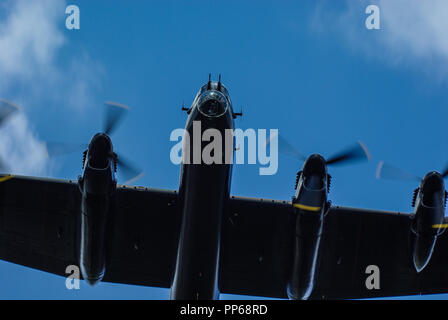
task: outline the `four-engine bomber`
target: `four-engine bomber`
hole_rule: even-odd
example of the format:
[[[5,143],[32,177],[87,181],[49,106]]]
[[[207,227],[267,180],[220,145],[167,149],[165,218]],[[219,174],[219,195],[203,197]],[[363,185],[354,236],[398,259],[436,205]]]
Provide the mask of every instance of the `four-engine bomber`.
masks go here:
[[[295,192],[291,202],[231,196],[232,163],[227,157],[234,157],[234,145],[208,151],[221,161],[209,163],[200,157],[208,144],[196,142],[193,134],[195,123],[200,122],[201,135],[208,130],[224,135],[235,128],[234,120],[242,113],[234,113],[229,93],[220,80],[213,81],[209,81],[201,87],[189,108],[182,107],[187,113],[179,187],[176,191],[118,185],[116,174],[130,182],[142,174],[115,152],[110,135],[128,107],[117,103],[106,103],[107,109],[105,128],[93,137],[83,154],[82,176],[77,181],[0,175],[0,259],[64,276],[67,266],[79,265],[83,279],[92,285],[102,281],[169,288],[171,299],[217,299],[221,293],[296,299],[357,298],[448,292],[448,278],[444,277],[448,264],[445,253],[448,246],[448,238],[444,231],[448,226],[444,215],[447,196],[444,182],[448,169],[441,172],[431,171],[421,178],[412,200],[413,214],[333,206],[329,200],[331,177],[327,170],[330,165],[369,159],[369,154],[362,142],[328,159],[316,153],[305,157],[279,136],[279,148],[305,162],[296,177]],[[381,286],[372,290],[366,283],[366,268],[373,265],[381,267]],[[377,171],[378,177],[413,177],[381,163]],[[18,109],[13,104],[0,100],[0,123]]]

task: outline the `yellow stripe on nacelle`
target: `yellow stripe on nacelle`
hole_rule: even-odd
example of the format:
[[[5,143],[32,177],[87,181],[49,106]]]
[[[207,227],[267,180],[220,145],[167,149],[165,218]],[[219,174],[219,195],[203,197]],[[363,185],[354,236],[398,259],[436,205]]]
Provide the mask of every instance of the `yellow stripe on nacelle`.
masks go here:
[[[432,228],[438,228],[436,229],[441,228],[448,228],[448,224],[436,224],[432,225]]]
[[[310,206],[297,203],[293,203],[293,206],[299,209],[305,210],[308,211],[316,212],[320,210],[321,208],[322,207]]]
[[[8,175],[0,178],[0,183],[3,182],[4,182],[11,179],[12,177],[13,179],[13,175]]]

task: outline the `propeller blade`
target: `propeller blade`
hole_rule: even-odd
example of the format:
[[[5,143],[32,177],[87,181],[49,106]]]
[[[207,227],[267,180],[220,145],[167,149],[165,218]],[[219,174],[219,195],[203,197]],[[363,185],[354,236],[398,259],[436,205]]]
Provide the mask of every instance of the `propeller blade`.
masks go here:
[[[286,139],[279,135],[277,135],[278,139],[278,145],[279,151],[283,154],[299,160],[303,162],[306,158],[306,156],[301,153],[298,149],[291,145]],[[275,136],[275,135],[269,137],[266,142],[267,146]]]
[[[370,158],[370,153],[362,142],[358,142],[356,145],[342,152],[337,154],[326,161],[327,166],[328,165],[335,164],[345,162],[352,162],[356,161],[369,160]]]
[[[6,162],[3,158],[0,158],[0,173],[6,173],[10,172],[10,169]]]
[[[397,180],[404,181],[417,181],[419,182],[422,178],[409,173],[408,172],[384,162],[385,161],[381,161],[378,165],[376,173],[376,178],[379,179]]]
[[[68,142],[46,142],[45,145],[46,151],[48,156],[51,157],[64,155],[76,152],[79,152],[88,148],[88,144],[66,143]]]
[[[447,165],[441,174],[443,178],[447,177],[448,175],[448,167]]]
[[[139,179],[144,175],[144,171],[139,169],[135,166],[131,164],[128,160],[124,160],[122,156],[117,156],[117,165],[119,169],[120,176],[125,180],[127,180],[122,184],[129,184],[134,182]]]
[[[21,107],[6,100],[0,99],[0,125],[3,125],[4,123],[12,114],[21,110]]]
[[[107,108],[106,107],[105,123],[104,132],[109,135],[116,129],[117,125],[122,118],[129,109],[129,107],[125,105],[113,102],[106,102],[105,104]]]

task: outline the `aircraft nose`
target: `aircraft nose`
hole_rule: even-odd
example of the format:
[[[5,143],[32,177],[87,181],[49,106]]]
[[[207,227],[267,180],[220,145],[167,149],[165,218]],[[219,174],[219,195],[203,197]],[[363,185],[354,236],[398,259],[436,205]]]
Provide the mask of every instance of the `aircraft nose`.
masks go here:
[[[220,109],[220,105],[218,101],[216,100],[208,100],[201,105],[201,111],[207,115],[210,116],[215,116],[218,114],[219,114]]]
[[[214,118],[220,116],[226,112],[227,108],[227,104],[226,99],[223,94],[217,91],[209,91],[200,98],[198,102],[198,108],[201,113],[208,117]]]

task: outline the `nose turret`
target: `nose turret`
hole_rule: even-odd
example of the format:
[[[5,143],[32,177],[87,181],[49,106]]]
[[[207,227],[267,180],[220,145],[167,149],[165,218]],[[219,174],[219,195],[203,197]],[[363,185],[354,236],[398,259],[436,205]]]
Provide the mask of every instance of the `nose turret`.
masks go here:
[[[226,97],[221,92],[213,90],[214,91],[207,91],[200,96],[198,102],[198,108],[201,113],[207,117],[214,118],[218,117],[222,115],[227,111],[228,105]]]

